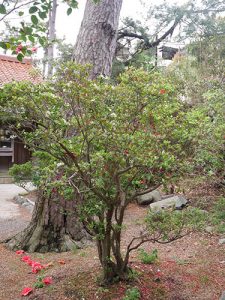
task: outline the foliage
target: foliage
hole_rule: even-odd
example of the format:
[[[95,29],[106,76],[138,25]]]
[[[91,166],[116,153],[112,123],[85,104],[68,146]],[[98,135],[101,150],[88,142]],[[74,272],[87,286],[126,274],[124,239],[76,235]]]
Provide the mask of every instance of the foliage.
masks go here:
[[[173,77],[178,84],[182,100],[195,108],[194,110],[190,111],[189,118],[193,118],[194,113],[196,118],[198,114],[201,119],[200,127],[201,125],[201,137],[199,140],[199,144],[195,149],[196,152],[195,159],[196,170],[208,175],[222,175],[224,172],[224,134],[225,126],[224,122],[225,100],[223,73],[222,69],[224,64],[223,47],[220,40],[222,40],[224,36],[207,38],[203,41],[207,47],[202,47],[202,41],[189,45],[189,48],[196,49],[192,52],[195,56],[178,57],[170,67],[168,71],[168,76]],[[199,57],[199,52],[202,55]]]
[[[192,164],[198,139],[201,134],[202,114],[192,112],[190,116],[185,104],[179,101],[176,88],[169,79],[158,73],[149,73],[142,70],[129,69],[120,76],[116,85],[110,84],[101,77],[93,81],[88,79],[89,67],[75,65],[71,63],[61,66],[54,81],[36,85],[29,83],[15,83],[4,86],[0,92],[1,115],[13,118],[10,129],[22,138],[32,151],[36,151],[38,162],[36,166],[36,182],[47,194],[53,196],[59,194],[66,199],[76,201],[81,220],[89,233],[95,237],[97,243],[99,258],[103,268],[105,281],[110,282],[116,277],[123,279],[127,278],[129,269],[128,265],[130,252],[136,249],[146,241],[165,243],[178,238],[197,228],[197,223],[203,222],[200,212],[193,210],[181,212],[164,212],[156,214],[150,211],[146,220],[147,233],[131,240],[124,255],[122,255],[120,245],[124,214],[128,204],[138,196],[147,192],[180,176],[183,172],[187,172]]]
[[[135,287],[134,287],[132,288],[131,288],[126,291],[126,296],[122,299],[125,300],[137,300],[141,298],[141,295],[139,289]]]
[[[160,243],[167,243],[168,240],[173,240],[182,235],[188,234],[189,232],[203,230],[205,227],[207,219],[207,215],[202,210],[190,207],[186,209],[179,211],[181,210],[168,211],[170,210],[163,210],[156,213],[150,210],[146,219],[148,234],[155,236],[156,241]]]
[[[32,179],[33,171],[33,167],[31,162],[27,162],[27,163],[21,165],[15,164],[11,167],[9,171],[9,175],[13,177],[15,182],[16,183],[20,185],[22,187],[26,189],[26,183]]]
[[[147,264],[154,264],[158,259],[158,251],[157,249],[153,249],[151,253],[147,253],[144,249],[139,249],[139,257],[142,263]]]

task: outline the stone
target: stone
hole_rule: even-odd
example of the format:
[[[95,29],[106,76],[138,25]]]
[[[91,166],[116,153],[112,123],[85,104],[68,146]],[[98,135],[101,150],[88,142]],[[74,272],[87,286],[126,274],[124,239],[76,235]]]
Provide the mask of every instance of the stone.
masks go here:
[[[221,238],[223,239],[219,239],[219,245],[221,245],[225,244],[225,238]]]
[[[174,196],[167,198],[155,203],[151,203],[150,205],[150,209],[157,212],[163,210],[161,209],[173,208],[173,207],[178,210],[179,210],[186,206],[188,202],[184,197],[180,195],[175,195],[177,196]]]
[[[212,226],[207,226],[205,229],[206,232],[209,233],[213,233],[214,229]]]
[[[148,193],[137,197],[137,201],[139,205],[148,205],[153,202],[157,202],[162,200],[162,198],[160,192],[158,190],[154,190],[154,191]]]
[[[225,291],[223,291],[221,296],[219,300],[225,300]]]

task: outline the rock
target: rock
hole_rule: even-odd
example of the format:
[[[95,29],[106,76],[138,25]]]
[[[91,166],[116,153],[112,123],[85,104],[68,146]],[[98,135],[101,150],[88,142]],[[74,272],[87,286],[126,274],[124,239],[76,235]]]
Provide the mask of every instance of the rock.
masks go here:
[[[219,300],[225,300],[225,291],[223,291],[221,296]]]
[[[221,245],[225,244],[225,238],[221,239],[219,239],[219,245]]]
[[[212,226],[207,226],[205,229],[206,232],[209,233],[213,233],[214,229]]]
[[[154,190],[154,191],[148,193],[137,197],[137,201],[139,205],[148,205],[153,202],[157,202],[162,200],[162,198],[160,192],[158,190]]]
[[[173,196],[155,203],[151,203],[150,205],[150,209],[157,212],[158,211],[163,210],[161,209],[171,208],[173,207],[178,210],[182,209],[183,207],[187,205],[188,202],[183,196],[179,195],[175,195],[177,196]]]

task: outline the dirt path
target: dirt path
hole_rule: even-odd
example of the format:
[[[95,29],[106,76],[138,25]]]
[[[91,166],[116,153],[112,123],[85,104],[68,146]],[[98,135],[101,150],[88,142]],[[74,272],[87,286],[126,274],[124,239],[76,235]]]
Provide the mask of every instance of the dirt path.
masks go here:
[[[14,203],[12,199],[21,192],[25,192],[25,190],[13,184],[1,184],[0,187],[0,241],[1,241],[11,236],[24,229],[28,224],[31,217],[31,213],[26,209],[15,203]]]

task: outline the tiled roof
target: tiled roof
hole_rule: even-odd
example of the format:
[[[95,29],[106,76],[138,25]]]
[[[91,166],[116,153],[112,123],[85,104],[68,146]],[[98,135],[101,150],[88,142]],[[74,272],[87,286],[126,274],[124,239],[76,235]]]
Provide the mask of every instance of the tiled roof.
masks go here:
[[[30,81],[34,83],[39,83],[43,81],[42,77],[41,76],[34,68],[31,63],[31,59],[27,58],[23,59],[23,62],[19,62],[16,57],[8,56],[4,55],[0,55],[0,86],[7,83],[14,81]]]

